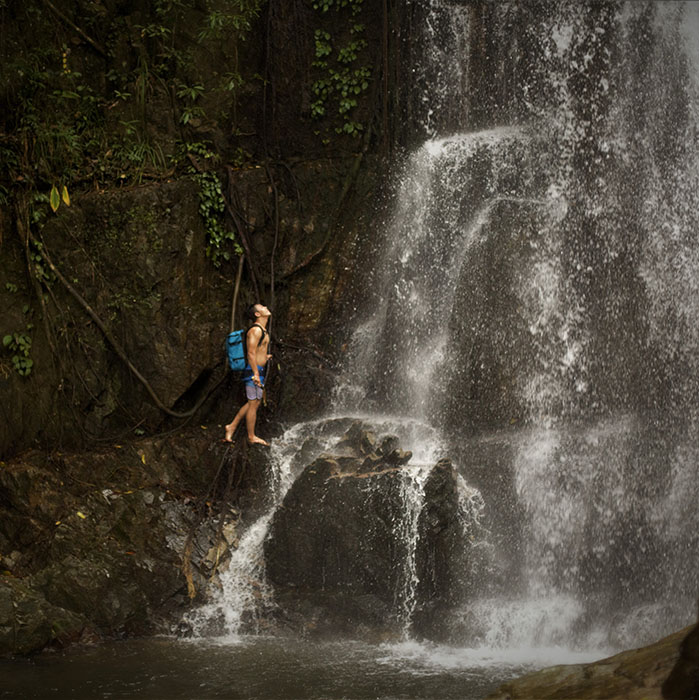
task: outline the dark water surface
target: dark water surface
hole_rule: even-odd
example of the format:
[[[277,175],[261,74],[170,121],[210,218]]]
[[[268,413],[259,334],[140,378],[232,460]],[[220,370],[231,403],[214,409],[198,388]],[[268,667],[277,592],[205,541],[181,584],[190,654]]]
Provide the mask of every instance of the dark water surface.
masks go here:
[[[70,698],[76,700],[106,698],[194,699],[225,698],[245,700],[342,699],[451,699],[468,700],[482,698],[507,679],[555,661],[494,658],[480,651],[405,643],[396,645],[371,645],[355,642],[318,643],[287,639],[255,637],[236,642],[182,641],[166,638],[135,640],[72,648],[62,652],[43,654],[30,659],[0,661],[0,698]]]

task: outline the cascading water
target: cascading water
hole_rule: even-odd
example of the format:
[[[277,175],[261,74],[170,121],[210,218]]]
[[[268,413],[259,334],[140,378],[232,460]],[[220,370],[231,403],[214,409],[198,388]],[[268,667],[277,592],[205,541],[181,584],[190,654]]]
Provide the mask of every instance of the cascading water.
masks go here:
[[[374,249],[368,310],[359,320],[335,396],[335,416],[359,415],[398,437],[415,455],[405,478],[406,514],[395,536],[414,539],[422,494],[421,467],[448,453],[459,468],[464,536],[483,519],[491,536],[480,543],[483,561],[461,609],[453,609],[452,642],[470,647],[599,649],[641,645],[692,621],[698,587],[697,466],[698,323],[699,142],[695,126],[699,112],[699,47],[695,45],[699,8],[684,3],[547,4],[487,3],[483,7],[424,0],[412,0],[423,22],[421,63],[413,70],[415,133],[428,139],[414,149],[400,172],[390,224]],[[264,598],[264,566],[260,551],[271,511],[246,536],[206,618],[224,615],[228,632],[236,632]],[[403,589],[396,604],[407,630],[415,603],[416,576],[408,555]],[[298,446],[322,423],[296,426],[280,442]],[[279,459],[287,486],[295,473],[291,448]],[[339,435],[328,434],[297,466],[306,464]],[[455,57],[445,69],[444,55]]]
[[[270,463],[273,467],[269,477],[269,501],[265,510],[245,531],[220,577],[220,587],[213,595],[209,603],[190,612],[186,617],[186,621],[196,637],[214,635],[233,638],[245,633],[261,631],[260,621],[274,605],[272,593],[266,581],[263,543],[276,508],[280,505],[298,470],[331,445],[339,436],[331,430],[324,432],[316,423],[299,423],[286,432],[283,438],[274,442],[271,448]],[[299,450],[298,445],[307,445],[309,449]]]
[[[368,405],[374,412],[406,413],[439,427],[466,476],[481,488],[501,561],[468,605],[461,641],[500,645],[630,646],[650,641],[693,620],[699,584],[697,521],[697,368],[699,143],[695,126],[699,112],[698,8],[692,3],[546,4],[492,3],[483,16],[437,0],[422,3],[428,55],[442,55],[444,37],[481,30],[482,62],[490,62],[492,83],[513,88],[506,92],[464,76],[477,50],[472,46],[459,71],[431,73],[452,81],[452,91],[436,84],[423,129],[431,137],[406,160],[386,240],[377,246],[371,310],[356,333],[345,384],[339,387],[338,405]],[[453,130],[454,113],[462,114],[456,135],[438,135],[434,114],[450,114],[444,125]],[[417,96],[425,103],[426,60]],[[432,28],[439,27],[438,46],[430,43]],[[511,498],[496,493],[505,481]]]

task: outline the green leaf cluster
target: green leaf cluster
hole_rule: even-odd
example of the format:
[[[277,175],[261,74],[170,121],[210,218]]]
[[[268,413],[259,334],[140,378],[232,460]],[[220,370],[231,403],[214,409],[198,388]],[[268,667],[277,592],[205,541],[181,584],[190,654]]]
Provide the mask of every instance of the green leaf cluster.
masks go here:
[[[354,118],[353,114],[359,103],[359,97],[368,89],[371,78],[371,71],[369,67],[361,64],[360,58],[368,43],[362,36],[366,26],[353,18],[362,10],[362,0],[318,0],[312,4],[315,9],[324,13],[333,8],[337,10],[347,7],[351,9],[351,17],[348,21],[350,41],[334,49],[332,37],[329,32],[323,29],[316,29],[314,34],[315,56],[313,67],[319,70],[321,75],[312,84],[314,99],[311,105],[311,116],[319,120],[336,114],[342,117],[342,125],[335,127],[336,132],[358,136],[363,130],[363,125]]]
[[[0,120],[0,205],[12,202],[12,189],[6,183],[22,183],[42,192],[59,183],[74,192],[84,183],[89,186],[131,182],[140,183],[144,177],[163,178],[170,170],[174,139],[168,135],[154,133],[149,113],[153,105],[172,105],[174,119],[183,130],[205,118],[208,105],[215,104],[222,114],[231,105],[234,112],[236,95],[245,82],[238,69],[236,43],[245,39],[260,11],[262,0],[201,0],[194,8],[189,0],[155,0],[131,15],[108,10],[100,3],[90,3],[81,14],[67,7],[65,15],[103,43],[99,48],[108,64],[104,82],[82,73],[84,58],[77,57],[64,23],[39,0],[27,0],[17,14],[19,24],[33,27],[29,36],[18,30],[2,42],[6,107],[11,106]],[[220,76],[201,67],[200,55],[221,52],[229,62]],[[52,192],[51,205],[61,204]],[[132,22],[137,15],[141,23]]]
[[[28,333],[23,331],[18,331],[3,336],[3,346],[8,352],[12,354],[11,360],[14,368],[20,376],[26,377],[31,373],[34,363],[30,356],[32,344],[32,340]],[[30,331],[32,327],[30,323],[26,330]]]
[[[352,14],[356,14],[361,11],[363,0],[314,0],[313,5],[314,9],[319,10],[324,13],[331,9],[340,10],[347,7],[351,8]]]
[[[35,278],[41,283],[47,286],[51,284],[56,279],[46,263],[42,254],[42,250],[43,246],[41,242],[34,243],[30,241],[28,255],[32,265]]]
[[[223,262],[231,259],[231,247],[234,254],[241,255],[243,251],[232,231],[224,225],[223,220],[225,205],[221,182],[215,171],[211,170],[199,170],[190,164],[188,171],[193,180],[199,185],[199,212],[203,220],[207,235],[207,243],[206,254],[217,268]],[[191,154],[204,164],[215,163],[216,155],[203,143],[182,143],[181,150],[183,154]]]

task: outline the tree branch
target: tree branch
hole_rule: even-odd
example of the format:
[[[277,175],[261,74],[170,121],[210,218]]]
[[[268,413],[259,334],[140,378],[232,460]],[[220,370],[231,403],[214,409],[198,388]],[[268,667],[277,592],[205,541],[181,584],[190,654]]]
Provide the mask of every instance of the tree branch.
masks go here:
[[[103,57],[106,58],[108,53],[94,40],[88,35],[57,8],[53,4],[50,0],[43,0],[45,5],[58,17],[75,31]]]

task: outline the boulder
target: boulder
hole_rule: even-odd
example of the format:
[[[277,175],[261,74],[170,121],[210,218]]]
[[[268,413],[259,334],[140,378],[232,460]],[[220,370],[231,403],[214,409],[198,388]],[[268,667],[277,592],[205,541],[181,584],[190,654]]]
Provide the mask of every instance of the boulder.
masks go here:
[[[419,467],[404,466],[411,454],[400,450],[391,436],[381,438],[355,423],[336,446],[335,454],[324,454],[307,466],[292,486],[272,519],[264,547],[267,577],[273,587],[284,618],[292,627],[317,633],[344,634],[376,638],[397,635],[408,628],[413,607],[419,609],[419,628],[427,637],[436,629],[435,617],[452,599],[457,554],[461,556],[456,477],[451,463],[445,459],[432,468],[425,482],[424,499],[418,520],[406,499],[422,498],[413,485]],[[419,580],[415,587],[415,566]]]
[[[688,700],[697,696],[692,694],[666,695],[661,692],[661,687],[678,659],[681,644],[688,634],[688,628],[662,639],[656,643],[642,648],[626,651],[606,659],[587,664],[578,664],[550,667],[505,683],[487,697],[487,700],[569,700],[603,699],[608,700],[655,700],[680,698]]]
[[[668,677],[662,685],[662,695],[665,700],[684,700],[688,698],[699,698],[699,624],[696,624],[681,642],[679,657]]]

